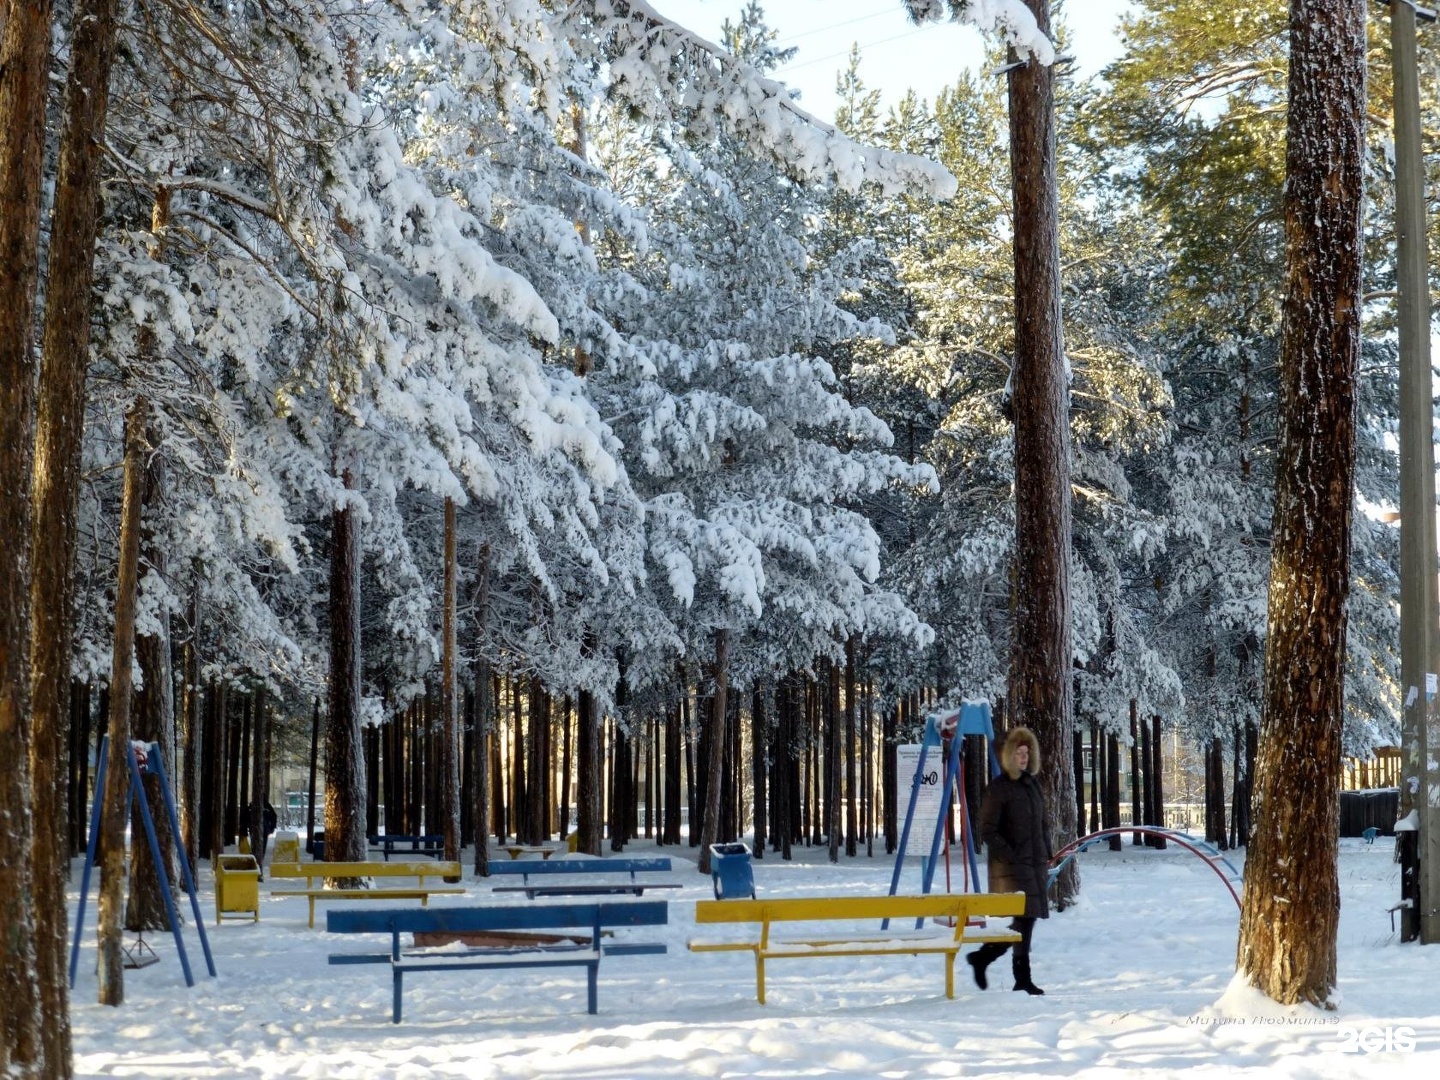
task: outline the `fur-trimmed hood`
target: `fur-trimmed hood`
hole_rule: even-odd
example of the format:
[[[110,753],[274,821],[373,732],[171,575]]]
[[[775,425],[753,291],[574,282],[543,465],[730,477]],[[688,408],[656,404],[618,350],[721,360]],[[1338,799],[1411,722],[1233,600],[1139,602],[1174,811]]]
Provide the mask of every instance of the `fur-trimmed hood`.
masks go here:
[[[1022,771],[1015,764],[1015,751],[1022,744],[1029,746],[1029,757],[1028,772],[1032,775],[1039,775],[1041,763],[1038,741],[1030,729],[1022,726],[1011,729],[1006,735],[1000,755],[1001,770],[1012,780],[1018,779]]]

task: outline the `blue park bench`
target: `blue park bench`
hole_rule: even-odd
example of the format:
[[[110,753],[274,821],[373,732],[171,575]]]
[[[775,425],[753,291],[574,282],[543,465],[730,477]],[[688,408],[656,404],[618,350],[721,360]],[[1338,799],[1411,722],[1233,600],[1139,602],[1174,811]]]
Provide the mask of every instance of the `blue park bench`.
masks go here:
[[[397,834],[373,834],[368,837],[369,846],[382,854],[385,861],[389,860],[392,855],[407,856],[424,855],[439,859],[444,855],[444,834],[401,835]]]
[[[492,886],[495,892],[524,892],[528,898],[562,896],[627,895],[642,896],[647,889],[678,888],[681,883],[641,878],[642,874],[667,873],[672,869],[669,857],[594,858],[554,858],[547,860],[492,861],[489,866],[490,875],[520,876],[522,884]],[[584,882],[563,879],[579,874],[592,879]],[[594,880],[592,875],[611,874],[610,880]]]
[[[641,955],[667,952],[664,942],[602,941],[604,932],[618,928],[668,924],[668,904],[663,901],[634,902],[585,902],[556,905],[488,906],[411,909],[333,909],[327,912],[326,930],[333,933],[387,933],[392,938],[389,953],[331,954],[330,964],[389,963],[393,981],[393,1022],[400,1023],[403,976],[408,972],[544,968],[568,966],[586,967],[588,1013],[598,1012],[597,971],[602,955]],[[459,951],[453,946],[402,946],[401,934],[407,932],[433,940],[438,936],[464,942],[488,937],[500,944],[469,944]],[[550,931],[545,940],[514,941],[524,931]],[[585,938],[555,937],[554,931],[585,931]]]

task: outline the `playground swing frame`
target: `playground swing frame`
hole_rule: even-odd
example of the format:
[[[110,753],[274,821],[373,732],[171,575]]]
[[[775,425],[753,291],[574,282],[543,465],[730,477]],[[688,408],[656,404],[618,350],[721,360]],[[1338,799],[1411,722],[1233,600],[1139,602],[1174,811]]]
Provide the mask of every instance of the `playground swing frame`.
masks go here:
[[[144,750],[144,766],[137,757],[136,741],[130,740],[124,749],[129,773],[123,778],[126,788],[125,805],[128,813],[138,810],[148,842],[153,865],[159,868],[165,866],[141,773],[158,777],[171,834],[177,841],[181,834],[176,811],[158,743],[138,743]],[[96,863],[103,805],[107,782],[121,782],[120,778],[107,778],[109,734],[101,738],[87,849],[75,922],[68,972],[71,990],[75,986],[91,876]],[[167,873],[159,872],[157,878],[187,987],[194,987],[195,980],[184,944],[179,916]],[[177,860],[191,907],[208,972],[211,977],[218,977],[199,905],[195,881],[184,853]],[[122,949],[127,959],[140,958],[124,966],[142,968],[159,961],[150,946],[141,939],[137,942],[133,952],[122,944]],[[143,956],[141,944],[154,959]]]
[[[932,749],[946,750],[945,740],[949,740],[941,790],[942,808],[937,816],[927,855],[922,852],[922,894],[930,895],[943,840],[947,835],[950,822],[949,796],[955,790],[962,818],[961,832],[964,842],[967,885],[979,892],[979,879],[973,821],[964,788],[962,748],[966,735],[977,735],[986,737],[991,779],[1000,773],[989,702],[966,701],[957,709],[927,715],[915,774],[911,779],[910,795],[896,854],[889,895],[897,894],[928,756]],[[881,927],[889,927],[886,919]],[[917,929],[924,920],[917,920]]]

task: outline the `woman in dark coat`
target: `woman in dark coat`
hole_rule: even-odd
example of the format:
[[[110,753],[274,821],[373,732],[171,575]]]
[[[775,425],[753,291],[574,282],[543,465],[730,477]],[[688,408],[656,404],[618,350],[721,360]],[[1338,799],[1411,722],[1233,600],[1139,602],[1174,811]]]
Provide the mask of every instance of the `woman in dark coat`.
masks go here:
[[[988,786],[981,808],[980,833],[988,852],[988,890],[993,893],[1022,891],[1026,894],[1025,914],[1012,921],[1012,928],[1022,936],[1014,946],[1011,960],[1016,989],[1035,995],[1044,994],[1031,980],[1030,951],[1031,937],[1036,919],[1048,918],[1046,882],[1050,851],[1043,795],[1035,776],[1040,768],[1039,747],[1033,732],[1022,726],[1008,732],[1000,756],[1002,771]],[[967,956],[979,989],[987,988],[986,967],[1010,948],[1009,943],[988,943]]]

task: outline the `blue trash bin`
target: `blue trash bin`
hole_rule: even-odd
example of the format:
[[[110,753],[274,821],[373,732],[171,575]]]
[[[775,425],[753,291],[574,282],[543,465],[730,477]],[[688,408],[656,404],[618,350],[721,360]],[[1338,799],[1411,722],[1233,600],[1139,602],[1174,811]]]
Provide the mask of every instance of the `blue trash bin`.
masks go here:
[[[716,899],[756,898],[751,859],[751,851],[745,843],[735,842],[710,845],[712,882]]]

